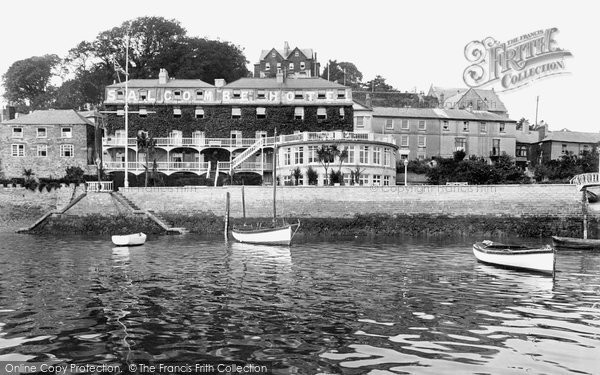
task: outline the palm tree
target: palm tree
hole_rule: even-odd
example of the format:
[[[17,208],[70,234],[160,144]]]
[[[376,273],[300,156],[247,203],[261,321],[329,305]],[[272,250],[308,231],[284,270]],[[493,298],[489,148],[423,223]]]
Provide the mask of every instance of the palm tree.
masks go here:
[[[148,176],[149,168],[148,164],[152,159],[154,167],[156,165],[156,161],[153,157],[156,144],[156,140],[150,136],[149,136],[148,132],[143,131],[139,131],[137,135],[137,143],[138,149],[146,155],[146,158],[144,166],[145,172],[145,187],[149,186],[148,185]],[[153,167],[153,175],[156,168]]]
[[[323,166],[325,170],[325,185],[329,185],[329,177],[328,173],[329,165],[334,162],[336,156],[340,155],[340,151],[336,145],[323,145],[316,150],[318,160]]]

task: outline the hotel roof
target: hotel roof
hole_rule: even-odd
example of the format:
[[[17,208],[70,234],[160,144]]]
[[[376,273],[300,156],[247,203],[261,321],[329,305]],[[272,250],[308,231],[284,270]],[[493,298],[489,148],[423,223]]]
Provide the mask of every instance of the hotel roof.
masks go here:
[[[6,125],[94,125],[93,123],[70,108],[69,110],[37,110],[29,114],[23,115],[17,118],[3,122]]]
[[[301,51],[308,59],[313,58],[313,51],[312,49],[300,48],[289,48],[287,54],[286,54],[284,49],[275,49],[277,53],[278,53],[285,59],[287,59],[291,53],[295,51],[297,49]],[[264,60],[268,55],[274,48],[266,50],[262,50],[261,53],[259,60]]]
[[[561,142],[578,143],[584,143],[591,144],[600,142],[600,133],[575,132],[573,131],[554,131],[554,132],[547,133],[546,137],[540,142],[551,141]]]
[[[373,107],[373,117],[397,117],[420,118],[446,119],[476,121],[490,121],[511,122],[515,122],[517,121],[490,112],[484,111],[452,109],[430,108],[404,108],[382,107]]]
[[[133,79],[128,81],[128,86],[133,89],[140,88],[156,88],[160,87],[181,88],[213,88],[214,86],[208,83],[198,79],[175,79],[173,78],[168,80],[166,84],[159,84],[159,79]],[[115,83],[106,87],[113,88],[118,88],[125,87],[125,81],[120,83]]]
[[[346,89],[347,87],[340,84],[317,77],[310,78],[288,78],[284,79],[283,83],[277,82],[277,78],[241,78],[224,86],[224,88],[255,89]]]

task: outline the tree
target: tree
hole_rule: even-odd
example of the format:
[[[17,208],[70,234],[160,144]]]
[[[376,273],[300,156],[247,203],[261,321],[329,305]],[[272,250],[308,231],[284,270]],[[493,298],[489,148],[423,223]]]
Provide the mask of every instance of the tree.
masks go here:
[[[57,55],[51,54],[52,55],[36,56],[14,62],[2,77],[3,83],[5,89],[4,98],[17,106],[19,111],[23,111],[41,109],[47,109],[52,105],[56,88],[51,83],[51,79],[55,74],[54,69],[58,66],[60,59]]]
[[[321,78],[328,79],[350,87],[354,89],[359,89],[362,84],[363,75],[352,62],[342,62],[338,63],[337,60],[329,60],[327,66],[322,73]]]
[[[156,160],[154,157],[154,153],[156,144],[156,140],[150,136],[149,136],[147,132],[141,131],[137,135],[137,145],[140,152],[145,154],[145,164],[143,165],[145,170],[145,187],[149,186],[148,185],[149,162],[152,161],[153,163],[153,167],[152,171],[153,175],[153,181],[155,176],[155,170],[154,165],[156,164]]]
[[[394,92],[398,90],[394,89],[390,84],[385,83],[385,78],[379,75],[378,74],[375,78],[367,82],[363,85],[363,88],[368,91],[379,92]]]
[[[323,145],[316,150],[318,160],[323,166],[325,170],[325,185],[329,185],[329,176],[328,171],[330,164],[334,162],[336,156],[340,155],[340,151],[336,145]]]

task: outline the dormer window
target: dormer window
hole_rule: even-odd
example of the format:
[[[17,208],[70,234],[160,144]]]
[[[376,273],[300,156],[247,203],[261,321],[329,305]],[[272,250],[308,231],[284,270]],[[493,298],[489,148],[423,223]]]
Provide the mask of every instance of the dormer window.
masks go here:
[[[337,98],[340,99],[344,99],[346,98],[346,94],[345,90],[338,90]]]

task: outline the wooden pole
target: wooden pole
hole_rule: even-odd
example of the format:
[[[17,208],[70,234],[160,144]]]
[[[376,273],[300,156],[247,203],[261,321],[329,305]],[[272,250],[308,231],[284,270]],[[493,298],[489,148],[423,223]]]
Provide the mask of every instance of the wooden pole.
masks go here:
[[[274,138],[273,159],[273,174],[272,172],[273,180],[273,223],[276,223],[276,192],[277,180],[276,176],[277,160],[277,131],[275,128],[274,133]]]
[[[583,239],[587,239],[588,235],[588,231],[587,216],[587,211],[588,201],[587,192],[587,188],[584,187],[582,190],[583,195],[582,200],[583,221]]]
[[[229,225],[230,207],[230,194],[228,191],[226,194],[226,205],[224,223],[225,221],[224,230],[224,235],[226,242],[228,239],[228,229]]]
[[[246,218],[245,203],[245,194],[244,185],[242,185],[242,201],[243,215],[244,223]]]

